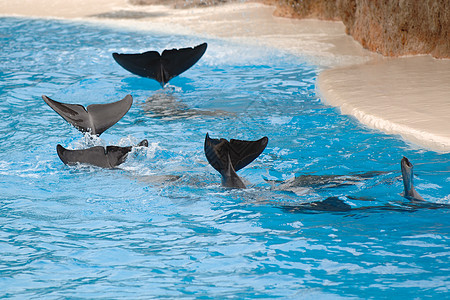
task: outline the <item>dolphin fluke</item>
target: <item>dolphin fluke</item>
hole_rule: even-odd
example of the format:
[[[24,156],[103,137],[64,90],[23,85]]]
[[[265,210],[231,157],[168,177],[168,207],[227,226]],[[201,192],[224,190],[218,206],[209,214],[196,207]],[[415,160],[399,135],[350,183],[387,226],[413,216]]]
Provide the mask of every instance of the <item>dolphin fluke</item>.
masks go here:
[[[403,157],[401,161],[401,169],[404,188],[403,196],[406,198],[414,200],[420,200],[424,201],[424,199],[415,191],[413,183],[413,166],[411,162],[405,157]]]
[[[94,135],[99,135],[119,121],[128,111],[132,104],[133,100],[131,95],[127,95],[121,100],[116,102],[104,104],[94,104],[90,105],[85,108],[81,105],[77,104],[68,104],[55,101],[44,95],[41,97],[52,109],[68,122],[82,132],[88,132]]]
[[[193,48],[188,48],[164,50],[161,55],[156,51],[150,51],[139,54],[125,54],[113,53],[112,55],[118,64],[130,72],[139,76],[155,79],[163,86],[174,77],[177,76],[190,68],[203,56],[207,48],[207,44],[203,43]]]
[[[132,146],[125,147],[113,146],[107,146],[106,148],[102,146],[97,146],[86,149],[80,150],[69,150],[58,144],[57,147],[57,151],[58,155],[63,162],[68,165],[74,165],[79,163],[92,165],[104,168],[113,168],[123,163],[125,160],[129,152],[132,150]],[[143,147],[148,147],[148,140],[143,140],[137,145]]]
[[[231,139],[230,141],[223,139],[211,139],[207,133],[205,140],[204,149],[206,157],[211,166],[222,175],[222,184],[226,187],[245,188],[245,185],[236,173],[236,172],[249,164],[260,155],[268,144],[268,138],[264,137],[256,141],[248,141]]]

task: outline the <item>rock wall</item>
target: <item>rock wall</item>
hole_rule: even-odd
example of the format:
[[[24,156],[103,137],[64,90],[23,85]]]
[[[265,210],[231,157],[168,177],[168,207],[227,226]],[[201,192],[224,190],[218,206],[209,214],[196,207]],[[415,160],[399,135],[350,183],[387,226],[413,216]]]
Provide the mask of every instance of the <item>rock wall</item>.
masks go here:
[[[195,7],[210,6],[222,4],[228,2],[233,2],[238,0],[181,0],[129,0],[130,4],[137,5],[167,5],[176,8],[188,8]]]
[[[346,28],[346,32],[351,35],[367,49],[389,56],[398,56],[414,54],[430,54],[438,58],[450,58],[450,0],[445,0],[262,0],[262,2],[276,6],[275,15],[280,16],[298,18],[316,18],[328,20],[342,20]]]

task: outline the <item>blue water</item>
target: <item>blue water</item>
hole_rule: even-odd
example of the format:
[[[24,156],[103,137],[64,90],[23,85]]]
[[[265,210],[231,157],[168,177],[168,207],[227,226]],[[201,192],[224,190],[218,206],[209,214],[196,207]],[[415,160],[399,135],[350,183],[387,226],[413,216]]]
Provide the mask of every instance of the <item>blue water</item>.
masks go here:
[[[0,298],[34,299],[75,298],[101,299],[196,298],[277,298],[300,299],[373,298],[447,298],[450,290],[450,215],[450,155],[423,150],[400,139],[367,128],[323,103],[315,91],[318,67],[276,50],[195,37],[159,35],[151,32],[123,30],[74,22],[1,17],[0,30],[0,200]],[[60,102],[86,104],[120,101],[126,94],[133,94],[134,103],[127,115],[93,143],[103,145],[132,145],[145,138],[150,142],[149,149],[136,149],[118,169],[108,170],[85,166],[66,167],[55,154],[57,143],[69,148],[86,148],[89,140],[58,116],[39,98],[44,94]],[[192,46],[207,41],[209,46],[205,56],[192,68],[173,80],[164,90],[154,81],[132,75],[116,64],[111,56],[112,52],[129,53]],[[220,175],[208,165],[202,149],[207,131],[214,138],[257,139],[268,135],[269,144],[261,156],[238,173],[248,182],[247,190],[231,190],[220,187]],[[401,197],[400,159],[405,154],[414,165],[416,189],[428,202],[417,205]],[[302,204],[324,200],[335,196],[353,208],[348,212],[322,212],[298,209]]]

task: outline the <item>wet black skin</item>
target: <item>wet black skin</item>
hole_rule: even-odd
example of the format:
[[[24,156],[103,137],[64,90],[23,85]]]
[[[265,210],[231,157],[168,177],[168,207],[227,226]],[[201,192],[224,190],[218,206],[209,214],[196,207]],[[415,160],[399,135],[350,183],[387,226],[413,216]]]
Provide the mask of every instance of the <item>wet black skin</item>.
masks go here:
[[[203,43],[193,48],[186,48],[165,50],[160,54],[156,51],[150,51],[142,53],[132,54],[125,54],[113,53],[112,56],[118,64],[128,71],[139,76],[153,79],[159,82],[163,86],[173,78],[184,72],[193,66],[204,54],[207,48],[207,44]]]
[[[222,186],[230,188],[245,188],[245,185],[236,172],[249,164],[260,155],[268,144],[268,138],[264,137],[256,141],[248,141],[231,139],[230,141],[223,139],[211,139],[208,133],[205,138],[205,142],[204,149],[207,160],[213,168],[221,174],[222,178]]]

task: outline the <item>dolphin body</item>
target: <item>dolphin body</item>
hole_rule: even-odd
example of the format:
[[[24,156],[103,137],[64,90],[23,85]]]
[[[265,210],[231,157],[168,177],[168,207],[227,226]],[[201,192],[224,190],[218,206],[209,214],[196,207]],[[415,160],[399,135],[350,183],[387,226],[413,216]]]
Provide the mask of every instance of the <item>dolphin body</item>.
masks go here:
[[[94,104],[90,105],[86,108],[78,104],[68,104],[55,101],[44,95],[42,95],[43,100],[56,112],[64,119],[76,128],[82,132],[87,132],[98,136],[106,130],[118,122],[129,110],[132,104],[133,100],[131,95],[127,95],[121,100],[116,102],[104,104]]]
[[[450,205],[447,204],[426,202],[422,196],[421,197],[414,188],[413,181],[413,165],[405,156],[401,160],[401,168],[404,190],[402,196],[411,201],[408,202],[394,205],[388,204],[377,206],[369,206],[353,208],[349,205],[337,197],[330,197],[324,200],[314,202],[295,205],[282,205],[280,208],[287,212],[298,213],[330,212],[339,212],[374,211],[414,211],[420,209],[439,209],[441,208],[450,209]],[[372,200],[362,198],[347,196],[351,200]]]
[[[83,164],[87,164],[104,168],[114,168],[123,163],[125,160],[129,152],[132,150],[132,146],[125,147],[113,146],[108,146],[105,148],[102,146],[97,146],[81,150],[69,150],[58,144],[57,147],[57,152],[59,157],[65,164],[70,165]],[[148,140],[143,140],[136,146],[141,147],[148,147]]]
[[[303,213],[324,212],[347,212],[352,210],[351,206],[346,203],[342,200],[337,197],[329,197],[324,200],[295,205],[287,205],[281,206],[281,209],[288,212],[294,213],[298,213],[305,212]]]
[[[414,188],[413,183],[413,166],[411,162],[405,157],[403,157],[401,161],[401,168],[402,176],[404,187],[404,191],[402,195],[403,196],[408,199],[413,200],[417,200],[424,201],[424,200],[418,193]]]
[[[165,50],[160,54],[156,51],[150,51],[138,54],[125,54],[113,53],[112,56],[118,64],[128,71],[139,76],[154,79],[160,83],[162,87],[173,78],[179,75],[194,65],[204,54],[207,48],[207,43],[203,43],[193,48],[186,48]]]
[[[321,201],[317,201],[309,203],[305,203],[294,205],[281,205],[280,208],[284,211],[292,213],[305,213],[338,212],[350,212],[354,213],[358,212],[395,211],[402,212],[415,211],[421,209],[450,209],[450,204],[434,203],[423,201],[419,201],[421,199],[413,199],[418,201],[411,201],[406,203],[398,203],[394,205],[390,204],[365,206],[353,208],[343,200],[333,196]],[[364,201],[368,199],[347,196],[348,199],[353,200],[359,200]]]
[[[245,188],[246,186],[236,172],[249,164],[260,155],[268,144],[268,138],[264,137],[256,141],[248,141],[231,139],[230,142],[223,138],[219,139],[211,139],[207,133],[206,135],[204,149],[207,160],[212,167],[222,175],[222,184],[224,187],[235,188]]]

